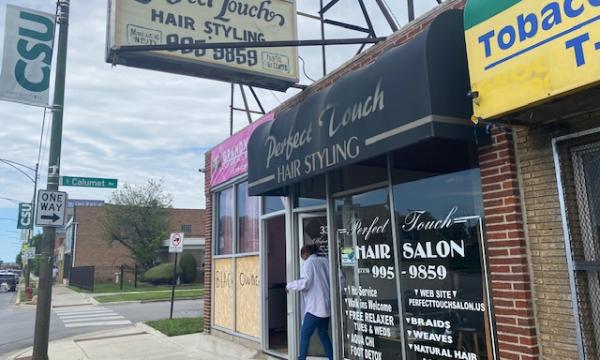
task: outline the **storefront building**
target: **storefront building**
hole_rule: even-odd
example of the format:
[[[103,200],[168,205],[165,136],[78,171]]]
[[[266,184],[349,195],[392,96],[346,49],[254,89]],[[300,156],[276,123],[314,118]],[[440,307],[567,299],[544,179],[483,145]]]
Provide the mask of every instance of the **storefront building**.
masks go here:
[[[541,359],[600,359],[600,226],[599,190],[600,160],[600,53],[600,1],[519,1],[495,2],[484,0],[469,0],[465,10],[465,27],[472,92],[477,95],[473,103],[475,120],[493,122],[513,132],[501,131],[509,143],[514,143],[515,155],[510,162],[518,174],[520,191],[514,195],[516,202],[524,207],[523,220],[513,230],[523,234],[526,241],[530,272],[533,285],[531,289]]]
[[[476,104],[490,104],[483,89],[474,86],[473,68],[467,65],[465,42],[470,46],[469,29],[482,30],[486,20],[502,13],[502,8],[480,14],[476,8],[487,1],[468,3],[463,15],[464,1],[448,1],[357,57],[208,153],[205,161],[208,228],[205,288],[205,330],[239,340],[275,356],[297,359],[302,310],[299,295],[285,292],[285,283],[298,278],[301,269],[300,246],[317,242],[329,260],[332,312],[331,331],[336,359],[501,359],[579,359],[577,324],[569,282],[579,274],[567,269],[575,263],[567,257],[560,208],[577,203],[575,199],[560,201],[554,169],[553,143],[547,133],[530,123],[488,122],[508,115],[510,111],[483,117]],[[316,336],[310,350],[314,356],[323,354]],[[483,46],[485,58],[486,42],[476,38],[475,46]],[[580,125],[593,118],[581,113]],[[517,110],[525,111],[531,104],[525,104]]]

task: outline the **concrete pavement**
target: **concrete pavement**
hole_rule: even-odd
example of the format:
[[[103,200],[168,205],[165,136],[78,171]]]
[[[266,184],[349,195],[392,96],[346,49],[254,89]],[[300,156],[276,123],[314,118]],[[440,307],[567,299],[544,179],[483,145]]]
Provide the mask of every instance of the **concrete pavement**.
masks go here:
[[[54,360],[84,360],[109,359],[132,360],[185,359],[208,360],[221,359],[226,360],[249,359],[273,359],[259,352],[214,336],[202,334],[193,334],[174,337],[168,337],[145,324],[139,323],[134,326],[122,329],[99,332],[77,336],[69,339],[54,341],[49,344],[49,359]],[[8,355],[5,359],[13,360],[25,357],[31,356],[31,348]]]

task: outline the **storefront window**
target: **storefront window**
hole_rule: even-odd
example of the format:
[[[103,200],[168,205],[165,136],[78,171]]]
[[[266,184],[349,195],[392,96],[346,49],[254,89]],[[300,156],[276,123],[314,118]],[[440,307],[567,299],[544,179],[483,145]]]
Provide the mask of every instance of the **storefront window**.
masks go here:
[[[393,194],[399,251],[401,295],[404,316],[405,350],[409,360],[422,359],[424,353],[436,358],[456,357],[474,359],[493,359],[493,335],[489,319],[484,262],[482,261],[483,249],[482,219],[483,215],[479,168],[471,169],[445,174],[434,175],[430,172],[425,172],[405,171],[401,168],[395,168],[393,182]]]
[[[216,247],[216,255],[221,255],[232,254],[233,250],[233,221],[234,217],[233,210],[233,188],[229,188],[222,191],[218,195],[218,213],[219,213],[217,229],[218,229],[218,235]]]
[[[285,208],[285,203],[286,199],[285,197],[273,196],[265,196],[263,201],[263,213],[266,214],[284,210]]]
[[[259,235],[260,197],[248,196],[248,187],[247,181],[238,185],[237,200],[238,220],[238,244],[237,253],[242,253],[259,252]]]
[[[339,265],[341,317],[344,359],[401,359],[402,355],[400,322],[401,322],[398,299],[397,274],[395,263],[396,252],[392,235],[392,225],[389,201],[389,187],[360,194],[336,198],[334,211],[337,241],[339,245],[340,261]]]

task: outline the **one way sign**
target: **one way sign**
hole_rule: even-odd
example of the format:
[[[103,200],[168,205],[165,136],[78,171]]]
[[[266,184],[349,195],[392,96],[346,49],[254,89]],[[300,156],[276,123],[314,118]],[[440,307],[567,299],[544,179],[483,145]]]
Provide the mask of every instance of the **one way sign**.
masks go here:
[[[44,227],[60,227],[64,226],[65,220],[65,212],[67,201],[67,192],[56,191],[40,190],[39,189],[38,194],[36,210],[36,225]]]

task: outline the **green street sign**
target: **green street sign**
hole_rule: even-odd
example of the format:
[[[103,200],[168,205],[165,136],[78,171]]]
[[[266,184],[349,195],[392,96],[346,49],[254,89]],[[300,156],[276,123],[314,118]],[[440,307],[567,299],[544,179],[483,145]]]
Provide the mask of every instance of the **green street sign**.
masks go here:
[[[104,188],[117,188],[118,183],[118,179],[99,178],[81,177],[65,176],[61,176],[61,186],[83,187]]]

